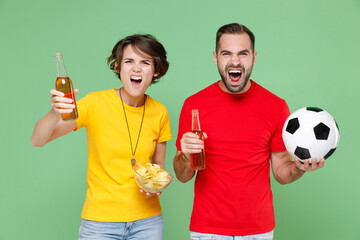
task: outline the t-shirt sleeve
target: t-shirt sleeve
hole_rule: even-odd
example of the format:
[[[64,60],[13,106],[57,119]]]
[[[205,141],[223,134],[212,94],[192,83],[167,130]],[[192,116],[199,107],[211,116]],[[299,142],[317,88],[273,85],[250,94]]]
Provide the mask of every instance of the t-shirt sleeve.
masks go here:
[[[189,102],[185,101],[180,114],[179,120],[179,124],[178,133],[176,141],[176,146],[178,150],[181,150],[181,145],[180,141],[184,133],[191,131],[191,111],[189,111],[188,103]]]
[[[158,141],[158,143],[167,141],[171,139],[172,138],[171,129],[170,118],[168,112],[166,108],[164,108],[164,115],[161,122],[159,137],[157,143]]]
[[[279,152],[287,150],[286,149],[286,148],[283,141],[282,135],[282,131],[284,124],[286,120],[290,114],[289,108],[285,100],[283,100],[283,104],[281,108],[281,110],[278,116],[279,116],[277,122],[275,130],[271,140],[271,151],[275,152]]]
[[[88,95],[84,97],[77,101],[78,118],[76,119],[77,127],[74,131],[76,131],[82,128],[82,127],[86,127],[88,123],[88,119],[91,119],[91,116],[94,110],[94,100],[95,96],[91,94],[88,94]]]

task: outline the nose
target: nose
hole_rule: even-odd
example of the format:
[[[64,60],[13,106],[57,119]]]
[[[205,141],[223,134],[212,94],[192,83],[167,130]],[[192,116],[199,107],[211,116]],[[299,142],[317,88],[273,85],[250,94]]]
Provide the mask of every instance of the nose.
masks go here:
[[[137,72],[141,72],[141,65],[139,63],[135,63],[133,66],[132,71]]]
[[[236,65],[240,64],[241,60],[240,62],[240,56],[236,55],[238,54],[233,54],[232,57],[231,62],[235,65]]]

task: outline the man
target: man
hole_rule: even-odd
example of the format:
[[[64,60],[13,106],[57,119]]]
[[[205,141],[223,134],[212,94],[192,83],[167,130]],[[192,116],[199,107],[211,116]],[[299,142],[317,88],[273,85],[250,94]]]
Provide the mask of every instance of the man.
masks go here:
[[[282,127],[289,114],[289,109],[285,101],[249,79],[258,54],[254,49],[255,36],[246,26],[235,23],[222,26],[218,31],[216,38],[216,50],[213,54],[214,62],[218,69],[222,79],[185,100],[180,116],[179,129],[176,145],[178,150],[174,159],[174,167],[177,178],[184,183],[193,178],[196,172],[190,166],[190,154],[199,153],[204,148],[206,156],[206,169],[198,171],[195,182],[195,197],[190,226],[191,239],[232,239],[236,236],[240,239],[246,239],[251,236],[251,239],[273,239],[273,231],[275,224],[270,181],[270,162],[275,179],[282,184],[290,183],[300,178],[307,171],[314,171],[324,166],[325,160],[321,159],[319,163],[310,164],[308,159],[302,163],[297,159],[293,160],[286,150],[282,138]],[[200,140],[195,134],[191,133],[191,109],[198,109],[202,131],[205,133],[205,141]]]

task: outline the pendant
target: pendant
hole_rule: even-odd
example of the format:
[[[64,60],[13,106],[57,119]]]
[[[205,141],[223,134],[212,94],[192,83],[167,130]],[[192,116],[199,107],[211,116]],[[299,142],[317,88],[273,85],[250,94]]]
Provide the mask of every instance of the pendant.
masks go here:
[[[136,163],[136,159],[133,157],[131,160],[132,167],[134,167]]]

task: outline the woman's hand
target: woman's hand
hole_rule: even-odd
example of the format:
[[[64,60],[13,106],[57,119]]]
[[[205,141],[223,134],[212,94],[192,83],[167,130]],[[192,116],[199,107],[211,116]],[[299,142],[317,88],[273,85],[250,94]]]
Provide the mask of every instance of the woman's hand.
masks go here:
[[[75,104],[73,104],[73,100],[70,98],[64,97],[64,93],[61,92],[53,89],[49,92],[52,96],[50,100],[53,112],[60,118],[61,118],[61,114],[67,113],[71,113],[75,107]],[[76,94],[80,91],[78,89],[74,89],[74,94]]]
[[[161,195],[162,192],[160,191],[155,193],[151,193],[144,191],[146,190],[140,189],[140,192],[146,194],[148,196],[152,196],[157,195],[157,196]]]

